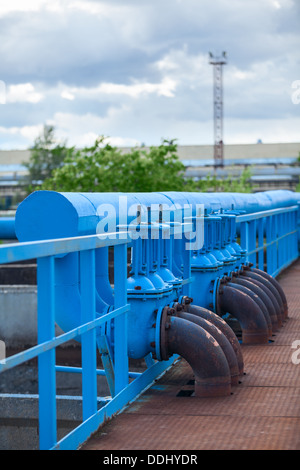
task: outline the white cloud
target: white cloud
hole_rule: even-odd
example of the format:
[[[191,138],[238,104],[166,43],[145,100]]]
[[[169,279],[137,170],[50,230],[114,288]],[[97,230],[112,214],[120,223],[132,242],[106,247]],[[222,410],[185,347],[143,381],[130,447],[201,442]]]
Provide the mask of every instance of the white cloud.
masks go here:
[[[158,96],[162,96],[171,98],[175,96],[176,82],[174,79],[165,76],[160,83],[140,82],[135,80],[131,85],[103,82],[95,87],[71,87],[64,90],[61,94],[62,97],[68,99],[74,99],[75,97],[84,98],[90,98],[97,99],[112,95],[121,96],[126,96],[132,98],[139,98],[144,95],[156,94]]]
[[[284,8],[289,8],[293,6],[295,0],[268,0],[272,7],[277,10]]]
[[[49,0],[10,0],[8,1],[2,1],[0,4],[0,16],[4,16],[11,13],[18,12],[27,12],[38,11],[44,6],[50,3]]]
[[[64,99],[71,101],[73,101],[75,98],[74,94],[71,93],[67,90],[65,90],[61,92],[61,97]]]
[[[176,82],[172,79],[166,76],[161,83],[141,83],[137,82],[130,85],[122,85],[110,83],[101,83],[98,89],[99,93],[108,94],[126,95],[133,98],[137,98],[141,95],[146,94],[156,94],[159,96],[174,97],[174,92],[176,88]]]
[[[244,71],[240,70],[235,67],[234,66],[232,73],[232,78],[234,78],[238,80],[247,80],[255,78],[255,74],[253,72],[249,71]]]
[[[36,91],[34,87],[31,83],[22,83],[24,84],[10,85],[7,87],[6,96],[6,102],[9,103],[26,102],[35,104],[40,102],[44,97],[42,93]]]
[[[88,13],[92,15],[101,15],[112,12],[115,8],[112,6],[103,2],[95,2],[87,0],[80,0],[72,1],[72,0],[68,2],[68,8],[81,11]]]
[[[93,15],[102,15],[105,13],[110,13],[115,9],[103,2],[96,2],[85,0],[14,0],[0,2],[0,17],[3,17],[9,14],[16,13],[23,13],[38,12],[43,10],[59,14],[63,13],[67,10],[72,11],[84,12]]]
[[[195,86],[211,84],[212,78],[212,70],[208,62],[208,53],[201,52],[196,54],[189,51],[187,44],[182,47],[177,49],[172,49],[166,54],[153,64],[153,67],[159,71],[164,75],[171,76],[175,83],[180,83],[184,85],[188,85],[192,84]]]
[[[20,132],[21,136],[22,136],[27,139],[30,143],[31,144],[35,139],[42,131],[43,130],[43,126],[41,125],[35,125],[31,126],[24,126],[20,128],[19,128],[18,132]]]
[[[181,143],[213,143],[213,70],[208,60],[208,50],[218,53],[224,49],[228,52],[228,63],[224,69],[224,141],[235,140],[251,141],[271,139],[272,130],[274,139],[279,137],[295,139],[296,132],[293,120],[298,126],[299,106],[291,103],[291,84],[299,78],[299,0],[293,0],[202,0],[165,0],[161,3],[157,0],[98,0],[12,0],[0,3],[1,41],[0,45],[1,67],[0,82],[6,83],[5,113],[0,114],[1,148],[15,138],[16,145],[28,146],[31,137],[42,123],[53,121],[60,135],[71,143],[90,144],[99,134],[110,135],[118,145],[138,141],[156,145],[162,137],[179,139]],[[279,127],[271,127],[276,121]]]
[[[5,143],[1,145],[1,149],[22,149],[27,148],[31,146],[38,135],[40,135],[43,129],[43,125],[39,124],[37,125],[14,126],[10,127],[0,126],[0,132],[1,140]]]
[[[120,136],[114,133],[114,130],[118,131],[118,125],[114,124],[119,121],[129,110],[125,107],[119,109],[111,107],[108,111],[107,115],[103,118],[91,113],[89,113],[82,115],[67,113],[56,113],[48,124],[55,125],[57,138],[63,140],[67,139],[68,144],[80,147],[88,146],[94,144],[96,138],[102,135],[108,137],[108,141],[113,145],[122,147],[125,146],[135,146],[141,144],[136,138],[132,138],[128,136]]]
[[[256,143],[258,139],[261,139],[263,143],[278,143],[299,142],[300,117],[298,118],[286,118],[267,120],[269,119],[247,119],[243,120],[237,119],[228,119],[225,124],[225,144]]]

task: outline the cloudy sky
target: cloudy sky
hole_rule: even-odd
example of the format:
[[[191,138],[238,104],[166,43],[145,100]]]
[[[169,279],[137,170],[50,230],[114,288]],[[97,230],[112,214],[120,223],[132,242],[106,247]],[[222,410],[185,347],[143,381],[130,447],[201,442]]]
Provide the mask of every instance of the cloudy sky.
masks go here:
[[[298,91],[300,87],[300,0],[40,0],[0,0],[0,149],[28,148],[46,123],[55,125],[58,139],[67,139],[69,144],[81,146],[92,144],[98,135],[108,135],[113,145],[126,146],[139,144],[158,145],[163,138],[177,138],[180,145],[213,144],[213,71],[208,59],[208,51],[218,54],[225,50],[228,56],[228,63],[224,68],[224,143],[255,143],[260,139],[264,142],[300,142],[300,102]]]

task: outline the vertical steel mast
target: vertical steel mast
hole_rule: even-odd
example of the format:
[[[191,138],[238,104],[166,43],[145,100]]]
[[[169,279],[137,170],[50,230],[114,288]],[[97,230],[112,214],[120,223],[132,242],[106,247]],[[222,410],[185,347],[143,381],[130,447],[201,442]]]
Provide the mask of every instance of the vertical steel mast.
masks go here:
[[[214,65],[214,163],[215,167],[219,166],[223,166],[224,153],[223,152],[223,91],[222,72],[222,68],[226,63],[226,52],[224,51],[221,57],[216,57],[210,51],[209,55],[210,59],[210,64]]]

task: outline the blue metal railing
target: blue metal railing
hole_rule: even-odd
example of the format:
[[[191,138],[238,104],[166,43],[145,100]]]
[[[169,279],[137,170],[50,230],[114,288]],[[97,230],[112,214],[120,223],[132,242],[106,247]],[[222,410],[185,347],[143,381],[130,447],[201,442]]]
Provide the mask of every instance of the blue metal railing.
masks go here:
[[[145,358],[148,369],[140,374],[128,372],[128,363],[126,329],[127,314],[129,307],[127,300],[127,245],[130,238],[124,238],[124,232],[121,239],[117,234],[114,240],[104,240],[95,235],[64,239],[4,245],[0,248],[0,264],[37,258],[38,308],[38,345],[0,361],[0,373],[38,357],[39,411],[39,449],[75,449],[107,419],[115,414],[133,399],[159,375],[173,363],[176,357],[172,357],[169,361],[156,362],[150,357]],[[70,252],[80,252],[81,291],[82,299],[81,324],[72,330],[55,337],[55,311],[54,307],[55,261],[56,257]],[[82,423],[57,443],[56,402],[56,375],[58,371],[78,372],[82,373]],[[95,318],[95,251],[108,246],[113,246],[115,256],[118,260],[118,269],[114,269],[114,310],[99,318]],[[97,396],[97,374],[106,375],[106,370],[96,370],[96,328],[102,327],[114,318],[115,324],[114,397],[101,400]],[[81,337],[82,366],[80,370],[56,366],[55,359],[55,348],[79,336]],[[134,381],[129,384],[129,377],[135,377]],[[103,406],[98,410],[99,400]]]
[[[247,250],[247,260],[258,268],[265,271],[275,277],[298,257],[298,232],[297,221],[299,206],[294,206],[264,211],[257,213],[241,215],[237,216],[236,221],[240,226],[240,243],[243,249]]]
[[[129,372],[127,321],[133,301],[128,294],[127,275],[127,249],[132,241],[127,231],[111,234],[105,233],[105,240],[100,234],[5,245],[0,246],[0,265],[37,258],[38,312],[37,330],[38,334],[37,345],[20,353],[0,361],[0,373],[34,358],[38,357],[39,401],[39,445],[41,449],[76,449],[104,422],[133,400],[161,374],[172,365],[178,356],[174,355],[167,361],[154,360],[151,352],[145,356],[147,369],[140,373]],[[225,212],[219,208],[204,217],[207,230],[207,239],[202,248],[193,252],[193,263],[205,259],[213,253],[226,249],[235,239],[235,222],[238,229],[241,247],[246,251],[246,260],[275,277],[298,257],[299,204],[251,213],[243,213],[242,207],[235,211],[231,209],[231,200]],[[80,324],[55,337],[55,300],[56,264],[65,254],[77,253],[79,257],[80,309]],[[82,373],[82,423],[58,441],[57,437],[56,402],[56,372]],[[167,251],[171,259],[177,255],[182,257],[181,294],[189,296],[191,285],[201,293],[206,289],[212,293],[211,283],[216,281],[231,269],[235,269],[240,260],[233,257],[233,264],[227,264],[217,261],[217,266],[212,269],[203,264],[194,267],[195,283],[191,274],[191,251],[183,250],[184,242],[174,239],[171,244],[166,238]],[[115,261],[113,308],[100,316],[96,316],[96,254],[102,252],[112,246]],[[78,337],[81,343],[82,368],[56,366],[55,348]],[[113,364],[105,362],[106,340],[105,330],[110,321],[114,319],[114,357]],[[97,375],[105,375],[111,392],[111,398],[97,396]],[[136,256],[133,268],[140,261],[137,272],[152,251],[146,253],[151,244],[145,238],[145,252],[142,251],[139,239],[135,246],[139,254],[144,253],[145,258]],[[102,354],[103,370],[98,370],[96,360],[97,346]],[[156,224],[161,229],[169,224]],[[155,336],[156,344],[160,339]],[[199,301],[200,306],[207,306]],[[191,218],[195,221],[195,213]]]

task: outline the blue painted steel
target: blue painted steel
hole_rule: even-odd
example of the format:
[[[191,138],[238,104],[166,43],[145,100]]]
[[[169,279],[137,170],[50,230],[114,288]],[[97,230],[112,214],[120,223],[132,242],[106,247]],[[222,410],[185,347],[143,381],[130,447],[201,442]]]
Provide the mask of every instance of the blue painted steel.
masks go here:
[[[56,422],[56,388],[55,365],[55,348],[41,353],[38,357],[38,373],[39,395],[39,441],[41,450],[51,448],[55,443],[57,439]],[[38,343],[40,344],[52,340],[55,335],[54,285],[54,257],[46,257],[38,260],[37,268],[38,286],[39,284],[38,297]]]
[[[49,449],[56,445],[56,424],[55,347],[72,339],[82,337],[83,412],[84,420],[87,421],[97,413],[97,393],[95,385],[96,365],[92,358],[97,344],[92,340],[95,335],[95,328],[99,328],[109,322],[127,314],[129,307],[126,303],[126,291],[122,285],[118,284],[119,294],[119,305],[125,299],[125,304],[101,317],[94,320],[95,312],[93,301],[95,294],[95,274],[94,247],[100,247],[104,244],[119,247],[118,244],[126,245],[129,239],[121,240],[104,241],[95,236],[78,239],[62,240],[40,243],[40,242],[1,246],[1,261],[5,262],[31,258],[34,251],[43,253],[38,259],[38,345],[23,352],[7,358],[0,363],[0,372],[25,362],[29,359],[38,356],[39,360],[39,432],[41,449]],[[54,305],[55,266],[61,258],[57,258],[57,254],[78,250],[80,244],[81,272],[81,289],[83,300],[82,323],[76,328],[55,338],[54,329],[55,322]],[[84,434],[80,434],[80,443],[88,437]],[[118,410],[115,402],[112,409]]]
[[[158,377],[174,364],[178,358],[178,356],[173,356],[167,361],[158,361],[153,364],[143,373],[133,381],[112,400],[108,401],[106,405],[99,409],[97,413],[77,427],[66,436],[59,441],[53,448],[56,450],[63,450],[76,449],[104,422],[111,418],[126,405],[137,397],[146,388],[154,382],[157,377]]]
[[[16,239],[15,226],[15,218],[13,217],[0,217],[0,239],[8,239],[6,240],[12,239]]]
[[[40,432],[40,448],[75,449],[106,419],[115,413],[136,396],[176,360],[176,354],[168,361],[160,361],[160,327],[163,308],[191,296],[193,303],[217,311],[218,287],[222,279],[249,262],[275,276],[297,257],[300,221],[299,194],[288,191],[272,191],[254,194],[216,193],[209,194],[177,192],[124,194],[114,193],[57,193],[49,191],[37,191],[24,200],[18,208],[15,226],[20,243],[0,247],[0,263],[38,258],[38,345],[0,362],[0,372],[22,363],[34,357],[39,356]],[[56,441],[56,404],[55,375],[56,371],[80,372],[82,376],[83,423],[58,443]],[[55,347],[74,338],[82,343],[82,368],[64,368],[55,364]],[[111,393],[111,398],[99,411],[96,384],[98,374],[105,374]],[[129,358],[144,358],[147,366],[145,372],[136,375],[128,370]],[[110,250],[114,251],[114,281],[110,282],[108,264]],[[104,371],[96,370],[96,348],[102,356]],[[65,332],[55,339],[54,332],[55,320]],[[127,273],[127,253],[129,249],[131,256],[129,277]],[[130,384],[129,377],[135,378]]]
[[[128,340],[127,331],[128,333],[127,325],[128,317],[123,315],[115,319],[114,326],[114,336],[119,339],[115,343],[114,353],[115,359],[115,393],[116,395],[122,391],[128,384],[128,353],[127,348]],[[121,245],[115,248],[115,256],[118,261],[115,267],[114,274],[114,307],[117,308],[127,303],[127,287],[126,283],[127,277],[127,254],[126,245]]]
[[[81,335],[82,357],[82,385],[83,407],[82,411],[83,417],[83,421],[87,419],[97,411],[97,396],[96,355],[96,331],[93,329]],[[95,250],[85,250],[80,253],[80,278],[81,300],[81,324],[92,322],[96,317],[96,298],[95,275]]]
[[[297,225],[297,218],[299,210],[299,205],[294,205],[290,207],[270,210],[254,214],[241,215],[237,217],[237,222],[240,226],[241,245],[247,252],[246,261],[251,262],[275,277],[298,257],[298,250],[297,246],[299,233],[299,228]],[[266,269],[264,269],[264,251],[266,259]]]
[[[128,345],[128,353],[130,357],[139,358],[148,354],[154,333],[150,327],[144,327],[155,322],[154,312],[184,293],[189,292],[196,303],[210,308],[215,303],[213,287],[216,278],[228,275],[233,271],[240,269],[243,263],[248,261],[263,267],[263,251],[266,250],[268,262],[267,271],[271,273],[279,272],[274,254],[275,246],[270,240],[277,240],[274,224],[277,220],[269,217],[266,212],[293,205],[298,197],[291,191],[280,190],[254,194],[214,193],[209,194],[168,192],[164,193],[104,194],[87,193],[81,194],[42,192],[30,196],[21,206],[22,217],[30,222],[22,232],[22,239],[35,236],[43,239],[53,228],[52,216],[61,220],[55,236],[61,236],[63,231],[75,235],[95,232],[103,214],[98,208],[111,206],[116,217],[115,228],[128,227],[136,215],[133,211],[124,219],[124,214],[133,203],[141,209],[139,223],[144,236],[132,242],[132,260],[130,276],[127,281],[127,292],[131,307],[128,323],[129,338]],[[199,204],[204,206],[204,243],[202,247],[191,252],[191,268],[194,281],[191,285],[183,283],[183,278],[190,277],[182,271],[184,266],[189,266],[189,262],[183,262],[182,240],[177,240],[176,236],[163,239],[163,231],[172,224],[175,229],[177,223],[183,221],[183,208],[186,205],[190,206],[192,219],[196,218]],[[66,292],[66,273],[73,267],[73,278],[72,287],[68,286],[73,303],[81,303],[75,288],[76,257],[61,260],[61,292]],[[111,308],[112,298],[105,274],[102,270],[101,279],[97,291],[97,311],[103,313]],[[152,208],[150,215],[147,210],[155,204],[160,207],[168,206],[170,214],[158,227],[158,240],[148,240],[155,224],[154,219],[159,217]],[[65,315],[66,309],[65,302],[59,297],[57,312],[58,322],[67,329],[72,329],[76,324],[74,315]],[[37,217],[44,221],[39,228],[39,235],[34,228]],[[283,266],[288,262],[283,255],[279,255]],[[256,221],[258,212],[264,219],[263,223]],[[256,249],[256,239],[258,235],[260,249]],[[237,234],[242,241],[241,246],[237,242]],[[196,287],[200,282],[204,288],[200,290]],[[51,208],[43,213],[43,206]],[[241,221],[248,216],[246,225]],[[68,219],[68,229],[63,225]],[[268,243],[262,242],[267,235]],[[163,220],[168,211],[163,212]],[[55,213],[50,209],[55,206]],[[64,217],[66,211],[70,214]],[[112,340],[112,333],[108,341]]]
[[[45,352],[53,349],[71,340],[80,338],[79,336],[94,328],[101,328],[105,323],[110,321],[118,316],[127,313],[130,307],[128,304],[122,307],[114,310],[93,321],[80,326],[66,333],[61,334],[59,337],[52,338],[51,341],[45,341],[20,353],[8,357],[0,362],[0,373],[13,367],[15,367],[36,357]],[[0,251],[1,253],[2,248],[1,246]]]
[[[82,368],[78,367],[66,366],[56,366],[55,369],[58,372],[66,372],[82,374]],[[143,373],[139,372],[136,372],[128,371],[128,377],[132,378],[136,378],[140,376]],[[104,376],[106,375],[106,371],[103,369],[97,369],[96,372],[96,374],[100,376]]]

